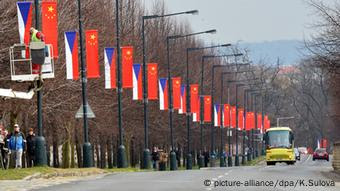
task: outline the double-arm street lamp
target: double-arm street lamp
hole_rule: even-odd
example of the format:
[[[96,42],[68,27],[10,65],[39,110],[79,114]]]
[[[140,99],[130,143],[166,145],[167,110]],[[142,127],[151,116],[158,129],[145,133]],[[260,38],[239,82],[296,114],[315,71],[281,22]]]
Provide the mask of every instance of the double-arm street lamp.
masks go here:
[[[224,76],[232,74],[243,73],[248,72],[252,72],[249,70],[245,70],[247,71],[241,71],[223,72],[221,75],[221,97],[220,99],[222,104],[223,100],[224,84]],[[227,130],[228,134],[228,157],[227,155],[228,166],[232,166],[231,146],[231,132],[230,134],[231,127],[230,129],[231,123],[229,123],[229,126]],[[221,139],[220,144],[221,142],[220,148],[221,152],[220,159],[220,165],[222,168],[222,162],[224,165],[224,157],[222,156],[223,150],[223,141],[222,128],[221,130]],[[235,64],[235,66],[240,67],[238,66],[246,65],[246,66],[250,64],[248,63],[244,64]],[[228,105],[229,103],[229,86],[228,88]]]
[[[198,10],[192,10],[190,11],[180,12],[176,13],[161,15],[154,15],[142,16],[142,40],[143,60],[143,69],[142,75],[143,91],[143,95],[144,115],[144,135],[145,133],[144,140],[143,163],[142,168],[145,169],[149,169],[150,167],[150,154],[148,140],[148,112],[147,108],[148,102],[147,94],[146,65],[146,59],[147,61],[146,54],[146,49],[145,28],[145,21],[148,20],[152,19],[161,18],[179,15],[188,14],[198,14]]]
[[[235,93],[235,102],[236,116],[236,120],[235,137],[235,142],[236,146],[235,151],[235,166],[239,166],[239,161],[238,144],[238,133],[239,129],[238,112],[238,88],[246,85],[242,83],[239,82],[243,82],[254,81],[258,79],[256,77],[255,79],[237,80],[231,80],[227,82],[230,83],[238,83],[236,84]],[[246,72],[252,72],[250,71],[243,71]]]
[[[191,117],[190,108],[190,92],[189,88],[190,83],[189,78],[189,53],[193,51],[195,51],[209,49],[221,47],[228,47],[232,45],[230,44],[221,44],[223,45],[218,45],[203,47],[187,48],[187,54],[186,58],[187,60],[186,62],[187,64],[186,88],[186,104],[187,114],[186,118],[187,124],[186,122],[187,130],[187,164],[187,169],[192,169],[192,158],[190,146],[190,115]],[[212,30],[213,33],[217,31],[216,30]]]
[[[202,56],[201,65],[201,91],[200,110],[200,144],[201,150],[199,156],[199,166],[200,168],[203,167],[204,163],[203,150],[203,126],[204,122],[203,109],[204,111],[203,103],[204,101],[202,96],[204,95],[204,64],[206,59],[220,58],[225,57],[236,57],[244,55],[242,53],[238,53],[236,54],[232,54],[214,55],[208,55]],[[214,72],[214,66],[213,68],[213,74]],[[211,77],[214,78],[214,76]],[[220,65],[223,66],[225,65]],[[218,66],[217,64],[216,66]],[[213,124],[213,121],[212,122]],[[213,134],[213,131],[212,132]],[[213,140],[213,137],[212,138]]]
[[[174,110],[173,107],[172,88],[171,76],[170,57],[170,40],[175,40],[180,38],[184,38],[192,36],[201,35],[199,34],[213,33],[216,31],[214,30],[208,30],[206,31],[199,32],[183,35],[178,35],[168,36],[166,40],[167,46],[167,62],[168,82],[168,90],[169,94],[168,98],[169,104],[169,119],[170,137],[171,143],[170,162],[170,170],[176,170],[177,168],[176,157],[176,153],[174,150],[174,145],[173,126],[173,114]]]

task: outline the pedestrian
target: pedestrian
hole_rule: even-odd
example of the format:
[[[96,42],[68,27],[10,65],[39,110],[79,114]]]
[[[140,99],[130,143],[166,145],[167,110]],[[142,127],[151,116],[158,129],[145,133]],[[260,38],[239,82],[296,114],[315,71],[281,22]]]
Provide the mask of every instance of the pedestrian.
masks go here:
[[[205,150],[203,154],[204,156],[204,166],[207,167],[208,167],[208,165],[210,157],[209,151]]]
[[[159,170],[161,171],[165,171],[166,169],[166,164],[168,160],[168,155],[165,150],[160,150],[159,159]]]
[[[18,124],[15,124],[14,127],[14,131],[10,137],[8,141],[8,144],[10,152],[11,153],[14,155],[15,161],[15,168],[22,168],[22,157],[24,150],[26,141],[24,136],[23,133],[20,132],[20,128]]]
[[[43,33],[32,27],[30,28],[31,42],[42,42],[44,41],[44,37]],[[32,73],[35,74],[40,74],[41,72],[41,70],[42,66],[40,64],[36,63],[32,63]]]
[[[27,138],[26,136],[27,146],[27,151],[26,155],[27,161],[27,167],[33,167],[35,158],[35,135],[32,128],[30,128],[28,134]]]
[[[159,159],[159,155],[158,148],[157,147],[153,147],[153,150],[151,156],[152,154],[152,161],[154,170],[155,169],[157,169],[157,163]]]

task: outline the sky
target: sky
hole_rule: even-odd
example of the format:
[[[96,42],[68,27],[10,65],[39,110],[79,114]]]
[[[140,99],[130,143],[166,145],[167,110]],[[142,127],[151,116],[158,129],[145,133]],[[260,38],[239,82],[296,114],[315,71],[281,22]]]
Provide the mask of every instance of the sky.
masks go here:
[[[313,9],[305,2],[308,0],[164,0],[168,8],[169,13],[174,12],[198,9],[199,15],[184,15],[179,17],[188,20],[191,24],[194,31],[199,31],[216,28],[218,33],[209,37],[203,37],[213,42],[222,42],[237,43],[235,42],[248,43],[281,40],[303,40],[309,37],[313,32],[311,25],[317,18],[313,13]],[[152,6],[153,1],[163,1],[161,0],[144,0],[145,6],[149,10]]]

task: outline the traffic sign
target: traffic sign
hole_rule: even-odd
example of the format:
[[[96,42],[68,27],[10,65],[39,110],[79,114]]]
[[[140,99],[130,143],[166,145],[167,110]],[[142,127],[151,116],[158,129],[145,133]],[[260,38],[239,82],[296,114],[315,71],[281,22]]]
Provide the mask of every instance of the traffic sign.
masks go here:
[[[89,104],[88,103],[86,104],[87,108],[87,118],[95,118],[95,115],[91,108]],[[83,118],[84,114],[83,109],[83,104],[82,104],[75,115],[75,118]]]

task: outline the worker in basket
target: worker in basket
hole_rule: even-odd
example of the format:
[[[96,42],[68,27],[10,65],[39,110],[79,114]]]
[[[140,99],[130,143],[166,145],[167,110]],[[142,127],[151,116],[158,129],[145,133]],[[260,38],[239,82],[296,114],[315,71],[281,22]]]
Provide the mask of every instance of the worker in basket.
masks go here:
[[[32,27],[30,29],[31,42],[44,42],[44,37],[43,33]],[[42,65],[37,63],[32,63],[32,74],[41,74],[41,71]],[[46,52],[46,47],[45,50]]]

